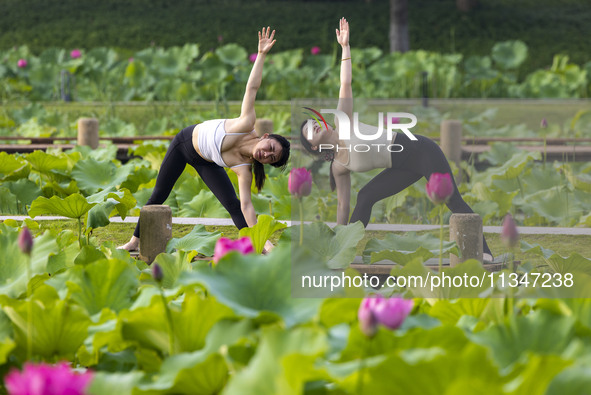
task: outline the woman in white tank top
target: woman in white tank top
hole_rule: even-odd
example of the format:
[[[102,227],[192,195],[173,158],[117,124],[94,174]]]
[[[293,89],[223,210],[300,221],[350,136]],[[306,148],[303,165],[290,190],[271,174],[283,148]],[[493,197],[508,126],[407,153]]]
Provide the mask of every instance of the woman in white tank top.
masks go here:
[[[373,205],[384,198],[394,195],[410,186],[423,177],[429,179],[432,173],[452,173],[448,162],[438,145],[429,138],[411,133],[410,137],[404,133],[394,133],[389,137],[385,131],[381,135],[381,140],[362,141],[353,130],[353,107],[351,53],[349,43],[349,24],[343,17],[340,21],[340,28],[336,30],[337,41],[342,46],[339,99],[337,109],[348,116],[349,123],[341,125],[349,128],[349,139],[342,138],[339,134],[339,124],[337,116],[334,129],[330,124],[307,120],[302,125],[300,139],[303,146],[308,152],[331,162],[330,169],[331,189],[336,189],[338,198],[337,217],[338,224],[360,221],[366,226],[369,222]],[[364,172],[377,168],[385,169],[364,186],[358,193],[357,202],[350,219],[351,172]],[[452,175],[454,192],[446,204],[453,213],[469,213],[473,212],[460,195]],[[377,135],[378,128],[370,125],[360,124],[359,131],[365,136]],[[491,262],[493,258],[487,243],[483,240],[483,260]]]
[[[251,199],[251,186],[253,179],[253,171],[256,187],[260,190],[263,186],[265,179],[264,165],[269,164],[276,167],[285,167],[289,156],[290,143],[280,135],[266,134],[259,138],[254,132],[256,116],[254,106],[257,91],[261,85],[263,66],[266,55],[275,43],[274,37],[275,31],[270,32],[270,27],[259,32],[258,54],[253,66],[247,83],[239,117],[231,119],[220,119],[208,121],[185,128],[175,136],[168,149],[161,166],[152,195],[146,204],[162,204],[169,195],[176,181],[181,175],[187,163],[193,166],[206,184],[230,214],[235,224],[239,229],[247,226],[251,227],[256,224],[257,218]],[[119,248],[136,251],[139,245],[139,225],[130,241]],[[239,200],[224,168],[228,167],[237,174],[239,191]],[[265,248],[268,252],[273,246],[267,240]]]

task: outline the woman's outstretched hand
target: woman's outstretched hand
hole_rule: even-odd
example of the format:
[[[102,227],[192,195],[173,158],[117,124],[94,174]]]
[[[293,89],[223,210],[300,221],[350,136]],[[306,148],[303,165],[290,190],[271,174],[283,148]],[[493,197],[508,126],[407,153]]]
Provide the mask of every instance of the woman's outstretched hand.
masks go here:
[[[270,27],[267,27],[267,29],[263,28],[258,33],[259,41],[258,48],[258,52],[264,54],[268,53],[274,44],[276,40],[274,40],[275,30],[273,30],[269,35]]]
[[[346,19],[344,17],[340,19],[340,29],[336,29],[337,42],[343,47],[348,46],[349,44],[349,25]]]

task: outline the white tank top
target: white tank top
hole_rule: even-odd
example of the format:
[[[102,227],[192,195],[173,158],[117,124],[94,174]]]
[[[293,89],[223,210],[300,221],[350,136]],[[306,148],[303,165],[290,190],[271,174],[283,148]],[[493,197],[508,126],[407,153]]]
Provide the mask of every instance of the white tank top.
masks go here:
[[[350,140],[341,140],[347,145],[344,147],[339,146],[339,151],[344,150],[348,151],[348,159],[347,163],[343,163],[335,159],[336,162],[353,172],[364,172],[379,168],[389,168],[392,166],[391,159],[391,152],[388,147],[395,151],[399,150],[398,146],[389,147],[393,144],[397,133],[393,133],[392,141],[388,141],[387,134],[384,130],[380,137],[373,140],[360,140],[357,136],[351,129]],[[376,126],[366,124],[359,122],[360,132],[365,135],[372,135],[377,133],[378,129]]]
[[[227,133],[225,130],[225,119],[216,119],[203,122],[199,125],[198,136],[198,145],[201,156],[205,159],[213,162],[222,167],[230,167],[222,160],[221,149],[223,140]],[[243,163],[233,166],[231,168],[242,166],[252,165],[249,163]],[[252,132],[246,132],[244,133],[234,133],[239,135],[248,134]]]

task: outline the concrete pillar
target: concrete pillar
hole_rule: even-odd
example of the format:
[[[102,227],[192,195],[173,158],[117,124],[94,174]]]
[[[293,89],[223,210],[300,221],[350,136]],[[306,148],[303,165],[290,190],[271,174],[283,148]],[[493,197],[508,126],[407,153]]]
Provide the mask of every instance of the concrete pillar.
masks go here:
[[[257,119],[255,122],[255,131],[257,135],[259,137],[266,133],[272,134],[274,132],[273,125],[273,121],[269,119]]]
[[[462,179],[462,173],[460,167],[462,152],[462,125],[460,121],[456,120],[442,120],[440,127],[440,146],[448,161],[454,162],[458,169],[458,175],[455,177],[456,183],[460,183]]]
[[[140,259],[149,264],[153,262],[157,255],[165,251],[168,242],[172,236],[172,212],[169,206],[165,205],[146,205],[140,211]]]
[[[454,162],[459,165],[461,158],[462,125],[460,121],[456,120],[443,120],[441,123],[440,128],[441,148],[448,160]]]
[[[78,131],[77,144],[89,146],[93,149],[98,148],[99,143],[98,124],[98,120],[94,118],[80,118],[78,121]]]
[[[462,258],[450,253],[450,266],[454,266],[469,259],[476,259],[482,263],[483,249],[483,226],[481,217],[474,212],[469,214],[452,214],[450,220],[450,241],[456,241]]]

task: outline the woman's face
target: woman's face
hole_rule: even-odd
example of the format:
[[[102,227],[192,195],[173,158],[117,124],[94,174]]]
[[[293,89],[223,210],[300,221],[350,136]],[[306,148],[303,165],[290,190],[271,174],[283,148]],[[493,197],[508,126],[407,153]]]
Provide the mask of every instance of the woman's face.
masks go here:
[[[270,138],[266,133],[259,142],[255,146],[252,153],[254,159],[263,164],[272,164],[278,161],[281,157],[283,148],[279,142],[274,138]]]
[[[319,123],[313,120],[309,120],[302,128],[302,132],[304,136],[312,146],[315,150],[322,143],[326,143],[332,131],[332,127],[328,124],[328,130],[324,123]]]

